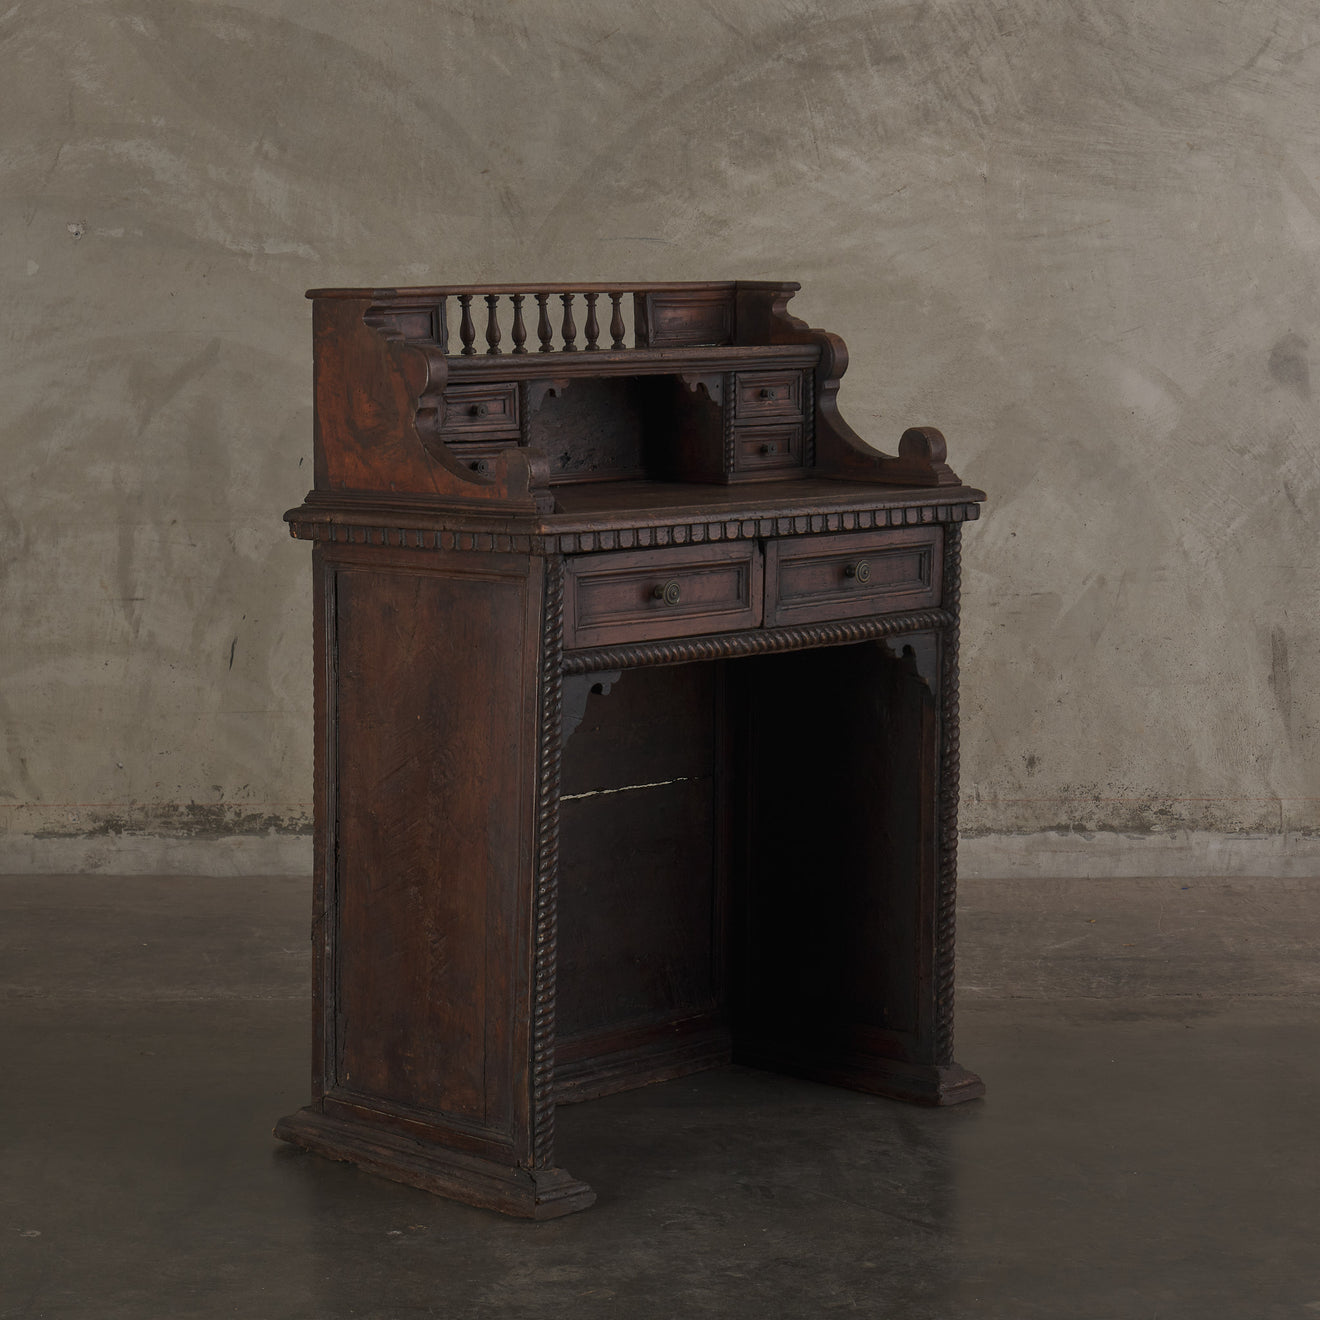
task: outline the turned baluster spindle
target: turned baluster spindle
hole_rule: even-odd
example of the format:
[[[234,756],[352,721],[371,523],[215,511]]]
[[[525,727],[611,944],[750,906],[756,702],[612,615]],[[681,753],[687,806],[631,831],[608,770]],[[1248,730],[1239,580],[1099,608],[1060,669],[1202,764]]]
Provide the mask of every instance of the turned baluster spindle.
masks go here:
[[[561,351],[568,352],[578,351],[575,343],[576,333],[576,325],[574,321],[572,311],[573,293],[564,293],[560,295],[563,306],[563,317],[561,331],[563,342]]]
[[[486,351],[488,355],[498,355],[502,352],[499,346],[502,337],[498,321],[497,307],[500,295],[494,294],[488,294],[484,296],[488,307],[488,314],[486,332],[486,339],[488,346]]]
[[[585,351],[599,351],[599,325],[597,317],[596,304],[599,294],[595,292],[586,292],[584,296],[588,310],[584,331],[586,339]]]
[[[611,348],[616,350],[625,348],[624,336],[625,328],[621,306],[622,293],[613,292],[609,294],[612,305],[612,315],[609,329],[612,339]]]
[[[512,294],[511,299],[514,310],[514,317],[511,332],[511,336],[514,346],[512,350],[513,354],[525,354],[527,350],[525,344],[527,333],[523,318],[522,307],[525,294]]]
[[[461,309],[460,337],[463,347],[461,351],[462,355],[473,355],[477,352],[474,346],[476,334],[471,314],[471,294],[459,294],[458,298]]]
[[[539,315],[537,331],[540,342],[539,352],[554,352],[552,341],[553,333],[547,305],[549,295],[545,293],[535,293],[535,297],[538,305]]]
[[[447,297],[442,295],[439,300],[437,313],[438,317],[439,340],[441,353],[447,355],[449,351],[449,333]]]

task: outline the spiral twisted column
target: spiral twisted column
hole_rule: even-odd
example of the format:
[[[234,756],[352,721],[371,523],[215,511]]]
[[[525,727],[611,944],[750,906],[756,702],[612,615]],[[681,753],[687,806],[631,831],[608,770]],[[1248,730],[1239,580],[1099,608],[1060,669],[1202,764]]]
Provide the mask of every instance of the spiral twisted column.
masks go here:
[[[564,574],[562,558],[547,560],[541,651],[540,686],[540,730],[537,798],[537,859],[534,900],[534,967],[532,1035],[533,1167],[546,1168],[554,1164],[555,1078],[555,1048],[560,790],[562,751],[562,660],[564,605]]]
[[[960,754],[959,737],[959,622],[961,563],[961,523],[945,525],[944,539],[942,604],[949,617],[941,636],[940,725],[941,729],[936,924],[934,959],[935,991],[935,1062],[941,1066],[953,1063],[954,982]]]

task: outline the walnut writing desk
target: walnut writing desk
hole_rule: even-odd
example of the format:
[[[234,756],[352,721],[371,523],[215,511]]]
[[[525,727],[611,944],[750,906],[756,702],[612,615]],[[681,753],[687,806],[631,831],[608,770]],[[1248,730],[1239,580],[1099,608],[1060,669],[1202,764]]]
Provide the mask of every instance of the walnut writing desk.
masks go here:
[[[314,292],[315,488],[287,517],[294,536],[314,542],[316,815],[313,1102],[277,1125],[280,1138],[468,1203],[543,1219],[590,1206],[595,1194],[554,1160],[554,1107],[733,1060],[928,1105],[978,1097],[982,1083],[952,1060],[958,725],[959,533],[985,497],[952,474],[937,430],[908,429],[892,457],[867,447],[840,417],[835,396],[848,359],[842,341],[787,314],[795,283],[731,283],[326,290]]]

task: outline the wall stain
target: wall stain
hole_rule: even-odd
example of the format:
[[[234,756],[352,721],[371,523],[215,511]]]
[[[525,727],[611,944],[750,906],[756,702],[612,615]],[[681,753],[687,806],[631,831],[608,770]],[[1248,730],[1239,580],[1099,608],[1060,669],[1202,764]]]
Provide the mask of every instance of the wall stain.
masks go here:
[[[86,838],[140,835],[182,839],[214,839],[237,835],[265,835],[308,834],[311,828],[310,811],[302,809],[279,813],[232,804],[203,804],[192,802],[144,804],[82,816],[65,826],[48,826],[33,832],[32,837],[38,839]]]
[[[1293,390],[1304,399],[1311,399],[1311,390],[1309,375],[1309,366],[1305,353],[1310,344],[1305,338],[1290,331],[1279,339],[1271,350],[1268,361],[1268,371],[1275,381]]]
[[[1271,631],[1270,637],[1271,655],[1271,669],[1269,681],[1286,730],[1292,735],[1292,703],[1291,678],[1287,635],[1282,627],[1276,625]]]

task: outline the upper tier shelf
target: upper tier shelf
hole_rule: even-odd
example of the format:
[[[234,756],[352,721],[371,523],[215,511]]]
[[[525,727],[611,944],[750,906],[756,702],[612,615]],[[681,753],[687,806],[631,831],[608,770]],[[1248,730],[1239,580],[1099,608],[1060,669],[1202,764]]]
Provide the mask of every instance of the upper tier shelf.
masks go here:
[[[895,456],[868,446],[839,415],[836,395],[848,361],[843,341],[786,313],[797,283],[736,281],[699,283],[484,285],[314,290],[317,491],[320,497],[407,497],[443,507],[515,516],[553,512],[556,488],[567,483],[676,482],[722,484],[827,480],[921,488],[962,486],[945,461],[944,439],[934,428],[914,427],[903,432]]]

